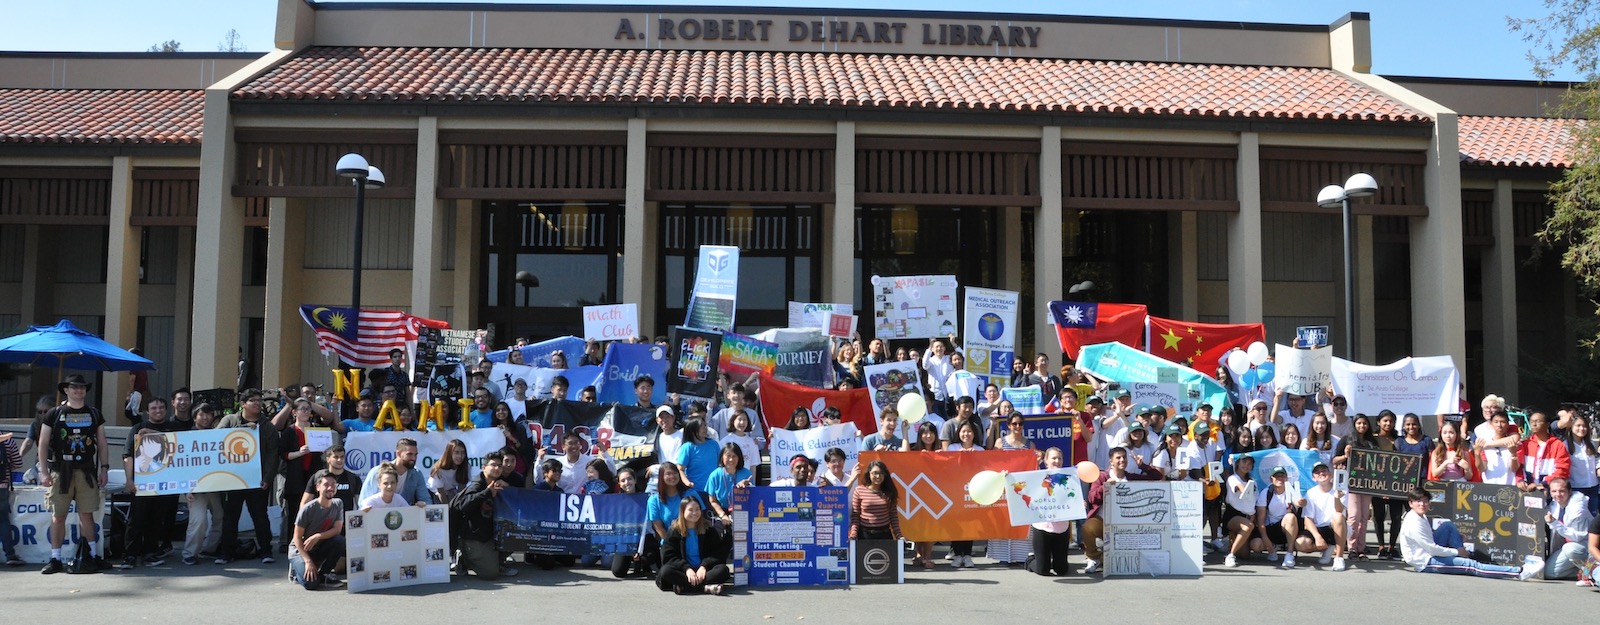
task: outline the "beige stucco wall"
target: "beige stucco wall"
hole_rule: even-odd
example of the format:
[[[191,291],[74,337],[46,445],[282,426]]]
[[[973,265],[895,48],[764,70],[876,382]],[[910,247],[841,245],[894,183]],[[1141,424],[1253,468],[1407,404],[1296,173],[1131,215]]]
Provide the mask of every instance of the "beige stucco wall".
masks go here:
[[[250,63],[255,57],[241,58],[237,55],[180,53],[167,55],[86,54],[9,53],[0,55],[0,88],[149,89],[202,89]]]

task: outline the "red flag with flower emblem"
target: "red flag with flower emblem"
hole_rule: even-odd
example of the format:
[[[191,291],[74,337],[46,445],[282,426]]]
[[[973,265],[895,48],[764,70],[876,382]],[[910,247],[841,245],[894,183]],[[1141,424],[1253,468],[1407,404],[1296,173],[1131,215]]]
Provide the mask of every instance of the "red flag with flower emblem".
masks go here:
[[[1121,343],[1135,348],[1140,347],[1148,306],[1141,304],[1099,303],[1062,301],[1053,301],[1048,304],[1061,348],[1068,358],[1075,360],[1083,346],[1110,342]]]
[[[1147,352],[1173,362],[1180,363],[1205,373],[1214,372],[1223,356],[1232,348],[1246,349],[1251,343],[1265,340],[1264,326],[1260,323],[1246,324],[1214,324],[1174,320],[1150,316]]]

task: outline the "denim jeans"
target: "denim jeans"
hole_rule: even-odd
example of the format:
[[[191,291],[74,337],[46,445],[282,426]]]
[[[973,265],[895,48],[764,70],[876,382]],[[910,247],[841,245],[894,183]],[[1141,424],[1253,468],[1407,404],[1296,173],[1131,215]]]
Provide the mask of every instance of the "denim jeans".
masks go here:
[[[9,528],[11,524],[11,511],[12,491],[10,487],[0,489],[0,545],[3,545],[4,557],[10,559],[17,558],[16,545],[12,538]],[[9,479],[9,474],[4,478]]]
[[[1521,568],[1481,563],[1471,559],[1462,557],[1432,557],[1420,572],[1465,575],[1504,579],[1518,579]],[[1464,543],[1458,529],[1450,521],[1444,521],[1433,529],[1433,541],[1440,546],[1462,549]]]

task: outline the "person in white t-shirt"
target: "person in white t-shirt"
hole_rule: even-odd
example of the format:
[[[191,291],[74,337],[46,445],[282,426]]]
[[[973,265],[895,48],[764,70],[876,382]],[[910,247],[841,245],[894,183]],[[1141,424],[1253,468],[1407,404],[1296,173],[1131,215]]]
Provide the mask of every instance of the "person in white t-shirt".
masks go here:
[[[1272,468],[1269,487],[1260,490],[1257,498],[1255,525],[1258,537],[1252,542],[1252,550],[1266,552],[1270,561],[1278,561],[1277,549],[1281,546],[1288,547],[1281,566],[1285,568],[1295,568],[1295,556],[1292,543],[1299,533],[1299,520],[1294,511],[1297,506],[1303,506],[1306,502],[1288,489],[1288,472],[1282,465]]]
[[[1482,480],[1485,484],[1516,485],[1515,459],[1516,449],[1520,436],[1509,420],[1509,416],[1504,409],[1494,409],[1489,420],[1484,424],[1490,426],[1486,437],[1480,434],[1474,448],[1481,454]]]
[[[390,465],[379,468],[378,477],[379,491],[363,500],[359,503],[361,511],[366,512],[376,508],[404,507],[409,505],[405,498],[397,493],[399,480],[398,471]],[[427,505],[423,501],[418,505]]]
[[[1225,508],[1223,512],[1223,524],[1229,535],[1229,548],[1225,560],[1225,567],[1238,567],[1237,557],[1244,552],[1251,542],[1250,536],[1254,531],[1257,496],[1255,484],[1250,476],[1256,462],[1253,456],[1241,455],[1234,460],[1234,473],[1227,478],[1225,486]]]
[[[1277,427],[1269,417],[1267,401],[1256,399],[1250,402],[1247,412],[1247,419],[1245,426],[1254,434],[1264,427],[1272,430],[1276,441]]]
[[[1322,553],[1319,563],[1326,565],[1331,562],[1333,572],[1346,570],[1346,562],[1344,552],[1346,541],[1346,521],[1344,500],[1345,492],[1333,490],[1331,471],[1327,463],[1318,462],[1313,468],[1312,475],[1317,485],[1305,493],[1301,514],[1302,528],[1294,546],[1299,553]]]
[[[1277,422],[1281,424],[1294,424],[1302,432],[1308,431],[1313,412],[1306,407],[1307,399],[1305,395],[1287,394],[1287,407],[1284,408],[1286,390],[1280,389],[1275,397],[1273,409]]]

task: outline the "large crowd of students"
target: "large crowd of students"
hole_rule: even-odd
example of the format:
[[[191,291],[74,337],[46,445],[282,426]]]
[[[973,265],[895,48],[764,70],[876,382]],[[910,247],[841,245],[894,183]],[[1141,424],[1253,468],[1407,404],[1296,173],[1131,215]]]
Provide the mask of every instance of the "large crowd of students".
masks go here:
[[[910,453],[1033,449],[1043,468],[1066,467],[1068,458],[1097,464],[1101,477],[1085,485],[1088,520],[1034,524],[1027,540],[988,540],[983,554],[998,565],[1049,575],[1067,575],[1070,549],[1084,554],[1080,574],[1100,574],[1106,485],[1128,480],[1203,481],[1206,485],[1206,547],[1228,568],[1250,561],[1292,569],[1303,555],[1336,572],[1373,560],[1400,560],[1416,571],[1512,578],[1574,579],[1590,587],[1600,548],[1600,458],[1590,417],[1573,408],[1530,412],[1516,423],[1502,398],[1490,395],[1475,409],[1452,415],[1349,414],[1347,399],[1330,388],[1315,396],[1285,395],[1178,413],[1169,406],[1135,405],[1129,392],[1067,365],[1052,371],[1047,354],[1017,365],[1010,386],[1039,386],[1051,411],[1074,419],[1070,448],[1039,449],[1024,433],[1025,421],[994,384],[979,386],[959,374],[961,352],[953,338],[931,340],[926,350],[897,348],[892,358],[883,340],[843,342],[835,349],[834,376],[840,389],[858,388],[868,365],[915,360],[926,391],[927,416],[909,424],[891,407],[883,409],[877,429],[859,438],[859,450]],[[343,512],[392,506],[449,504],[453,570],[490,579],[519,573],[511,564],[524,561],[541,567],[607,565],[617,576],[652,577],[663,591],[717,594],[728,583],[733,490],[766,484],[762,465],[770,421],[792,430],[838,424],[842,414],[835,408],[765,416],[753,381],[721,377],[715,397],[651,401],[655,381],[644,375],[635,380],[638,405],[653,411],[655,459],[646,465],[619,465],[608,454],[589,455],[586,439],[571,431],[560,442],[530,439],[525,389],[503,398],[486,381],[494,364],[484,359],[472,364],[465,393],[474,403],[463,419],[504,432],[505,448],[479,459],[480,473],[469,480],[467,446],[455,441],[426,473],[417,466],[417,440],[402,437],[392,459],[359,476],[345,469],[343,446],[311,451],[307,430],[326,426],[341,434],[378,430],[377,407],[387,399],[401,405],[399,430],[417,429],[416,395],[398,349],[391,367],[374,371],[354,401],[332,402],[312,383],[280,390],[275,414],[255,389],[240,392],[235,408],[193,403],[187,388],[143,401],[124,448],[122,467],[133,476],[143,436],[194,428],[252,428],[260,434],[263,486],[227,492],[133,498],[117,567],[160,566],[173,556],[188,565],[258,559],[266,565],[287,552],[292,578],[309,588],[340,585]],[[1430,495],[1419,489],[1403,501],[1335,491],[1331,473],[1348,466],[1352,448],[1422,454],[1428,480],[1505,484],[1544,498],[1549,549],[1517,566],[1494,566],[1465,543],[1449,521],[1429,514]],[[517,556],[496,548],[494,497],[508,487],[584,494],[648,492],[647,534],[640,552],[610,560]],[[37,474],[55,513],[50,573],[63,571],[61,529],[70,503],[88,524],[100,508],[109,460],[103,417],[84,401],[90,384],[76,375],[60,385],[61,398],[41,398],[34,428],[23,443],[0,437],[6,469],[24,467],[24,454],[37,447]],[[844,450],[833,449],[819,461],[796,455],[780,485],[850,487],[851,538],[902,538],[895,481],[884,463],[847,467]],[[1302,493],[1279,467],[1258,489],[1249,452],[1282,447],[1316,451],[1315,487]],[[188,506],[188,532],[178,549],[165,538],[180,499]],[[976,567],[973,540],[948,544],[949,567]],[[911,569],[936,569],[935,544],[911,544]],[[592,342],[577,364],[599,364],[606,348]],[[281,527],[271,527],[267,508],[276,502],[285,511]],[[249,513],[254,539],[240,540],[240,520]],[[110,568],[101,554],[90,552],[90,568]],[[6,564],[23,564],[7,542]],[[1424,417],[1439,435],[1425,434]]]

